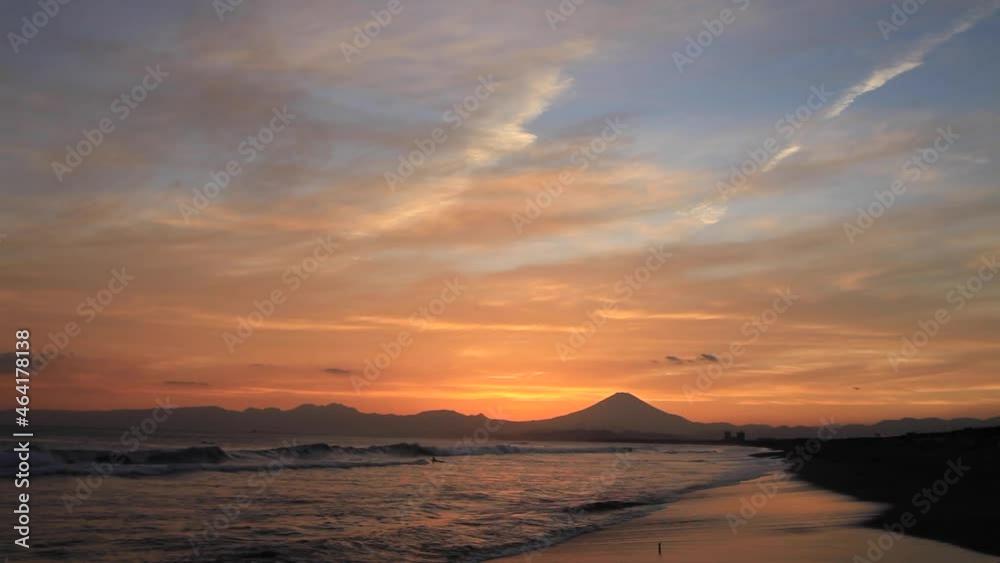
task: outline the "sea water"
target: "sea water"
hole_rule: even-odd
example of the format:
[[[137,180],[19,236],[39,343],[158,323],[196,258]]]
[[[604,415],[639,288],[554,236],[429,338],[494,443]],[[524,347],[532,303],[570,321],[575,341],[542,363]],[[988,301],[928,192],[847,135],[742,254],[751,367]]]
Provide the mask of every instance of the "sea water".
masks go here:
[[[32,443],[31,486],[31,553],[19,553],[7,545],[1,553],[34,561],[480,561],[542,550],[560,541],[683,502],[683,494],[754,478],[775,468],[777,461],[751,457],[754,448],[728,446],[531,442],[469,442],[248,434],[241,435],[158,433],[133,451],[123,446],[118,432],[77,429],[38,431]],[[0,466],[6,477],[15,474],[14,444],[3,444]],[[4,499],[16,497],[12,478],[4,479]]]

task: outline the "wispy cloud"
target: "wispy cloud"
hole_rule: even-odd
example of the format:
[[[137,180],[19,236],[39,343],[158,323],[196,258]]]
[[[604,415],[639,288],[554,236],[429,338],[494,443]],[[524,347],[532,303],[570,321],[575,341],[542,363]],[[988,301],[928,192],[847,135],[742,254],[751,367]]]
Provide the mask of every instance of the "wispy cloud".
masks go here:
[[[802,147],[798,145],[795,145],[788,147],[780,152],[767,162],[761,170],[763,172],[767,172],[773,169],[784,159],[798,152]]]
[[[535,142],[536,136],[525,129],[526,125],[546,111],[553,101],[571,86],[572,79],[563,76],[558,68],[550,68],[530,75],[518,83],[505,85],[509,88],[518,88],[520,92],[508,94],[507,103],[496,102],[503,106],[503,110],[481,118],[471,146],[465,151],[469,162],[475,165],[485,165],[493,163],[500,157],[526,148]]]
[[[662,59],[665,37],[686,37],[699,0],[587,4],[556,34],[533,2],[476,2],[474,11],[432,4],[405,14],[348,65],[338,46],[371,16],[361,3],[323,3],[298,12],[265,2],[220,26],[212,11],[181,0],[147,19],[123,6],[88,5],[93,14],[73,26],[51,27],[16,62],[51,61],[26,83],[14,72],[0,77],[13,85],[0,152],[11,165],[0,217],[4,269],[0,300],[5,334],[31,326],[34,349],[59,336],[80,301],[100,294],[110,268],[125,265],[143,282],[116,297],[35,383],[50,409],[142,408],[166,394],[188,405],[216,404],[237,409],[342,401],[372,412],[415,412],[451,407],[477,413],[504,401],[513,420],[562,414],[621,389],[663,401],[692,419],[808,423],[816,401],[846,401],[860,417],[995,415],[1000,405],[995,372],[1000,368],[1000,344],[988,339],[1000,318],[994,292],[986,290],[898,376],[887,370],[885,353],[926,314],[942,307],[946,281],[966,278],[966,261],[994,253],[1000,194],[988,180],[1000,174],[997,101],[967,93],[988,90],[989,77],[976,66],[1000,53],[1000,46],[979,39],[1000,11],[956,40],[940,43],[984,16],[969,11],[1000,0],[939,1],[883,45],[873,22],[888,15],[884,3],[839,4],[809,0],[795,10],[761,10],[726,38],[730,46],[683,77],[649,71],[647,62]],[[866,240],[862,262],[842,230],[941,124],[953,124],[963,140],[912,184],[904,213],[897,213]],[[135,80],[137,67],[160,62],[171,74],[170,88],[157,89],[60,185],[50,170],[83,128],[89,131]],[[705,401],[690,406],[680,388],[723,352],[753,335],[761,312],[789,282],[810,304],[774,324],[738,361],[739,376],[722,378]],[[240,155],[239,144],[284,105],[299,116],[188,226],[176,210]],[[925,63],[896,84],[934,85],[936,66],[947,50],[949,85],[917,106],[898,87],[879,90],[880,115],[824,119],[848,89],[883,68],[873,85]],[[347,380],[404,334],[421,336],[392,362],[391,372],[358,398]],[[238,356],[230,356],[222,339],[278,289],[289,301],[259,326]],[[799,68],[837,69],[838,86],[820,105],[786,76]],[[316,237],[331,232],[342,247],[294,291],[284,272],[307,264]],[[387,190],[384,174],[418,151],[437,127],[448,135],[397,190]],[[562,363],[553,345],[592,322],[604,323],[571,363]],[[670,248],[675,257],[636,289],[648,244]],[[755,81],[745,103],[704,92],[731,92],[732,77],[752,61]],[[468,279],[470,293],[436,315],[442,280]],[[633,124],[622,144],[602,146],[603,119],[616,114]],[[729,174],[766,144],[767,155],[738,186]],[[480,101],[459,124],[447,114],[471,95]],[[517,233],[510,216],[537,213],[530,232]],[[860,58],[853,47],[875,37],[878,58]],[[792,136],[774,120],[798,111]],[[0,348],[0,364],[13,365],[13,345]],[[480,76],[497,84],[488,99],[483,93]],[[344,22],[335,29],[311,25],[318,20]],[[934,399],[951,406],[914,407]],[[816,114],[803,121],[799,102]],[[825,23],[804,34],[807,20]]]
[[[888,66],[877,69],[866,79],[845,91],[841,96],[831,107],[826,119],[837,117],[842,113],[859,97],[867,93],[877,90],[893,79],[922,65],[926,56],[932,51],[952,38],[970,29],[980,21],[991,15],[1000,8],[1000,1],[992,1],[964,15],[953,23],[951,27],[942,33],[927,36],[918,42],[915,48],[909,51],[905,55]]]
[[[695,218],[703,224],[710,225],[718,223],[725,214],[727,209],[726,205],[716,205],[710,202],[704,202],[691,209],[687,214]]]

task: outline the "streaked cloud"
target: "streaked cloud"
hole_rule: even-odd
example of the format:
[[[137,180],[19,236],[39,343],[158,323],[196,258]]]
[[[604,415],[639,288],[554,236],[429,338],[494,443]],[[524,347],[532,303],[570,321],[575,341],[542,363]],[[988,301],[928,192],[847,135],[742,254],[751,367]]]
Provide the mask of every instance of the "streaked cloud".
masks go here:
[[[761,172],[768,172],[775,168],[782,161],[788,157],[800,151],[801,147],[797,145],[793,145],[784,149],[777,154],[761,168]]]
[[[927,55],[932,51],[956,36],[969,30],[979,22],[995,13],[1000,7],[1000,2],[991,0],[965,14],[957,20],[945,31],[927,36],[919,40],[916,45],[889,65],[876,69],[863,81],[847,89],[833,104],[827,114],[828,119],[841,115],[857,98],[880,88],[896,77],[922,66]]]
[[[556,415],[625,389],[694,420],[787,423],[812,421],[818,406],[838,405],[838,419],[996,414],[1000,286],[989,285],[897,375],[884,355],[942,305],[948,290],[968,277],[979,257],[998,250],[1000,116],[987,67],[997,56],[992,3],[966,0],[928,5],[887,43],[872,24],[886,13],[882,3],[850,5],[810,0],[791,9],[751,8],[680,77],[668,55],[719,12],[697,0],[586,3],[554,34],[536,3],[472,1],[468,4],[414,3],[348,65],[339,48],[371,14],[356,2],[307,2],[294,11],[273,3],[246,3],[221,25],[210,5],[178,1],[150,10],[97,1],[78,6],[86,18],[55,21],[0,73],[5,123],[0,152],[8,157],[5,171],[0,316],[8,335],[29,320],[37,349],[73,321],[82,329],[33,386],[46,408],[142,407],[167,391],[178,404],[238,408],[340,402],[371,412],[407,412],[443,408],[479,413],[502,401],[515,419]],[[56,182],[49,166],[153,62],[172,74],[64,183]],[[935,128],[951,125],[962,138],[901,193],[860,245],[846,243],[842,227],[902,175],[905,161],[933,141]],[[241,142],[267,124],[272,108],[286,105],[299,116],[188,225],[176,209],[236,157]],[[680,387],[753,332],[754,322],[788,286],[803,300],[759,337],[696,404],[688,403]],[[774,123],[800,107],[809,85],[854,84],[827,107],[838,119],[809,119],[785,139]],[[438,126],[449,135],[398,190],[390,192],[383,177]],[[347,380],[405,332],[413,342],[360,397]],[[233,356],[221,340],[277,289],[286,298]],[[88,323],[76,309],[106,286],[110,270],[124,266],[138,278]],[[285,275],[312,254],[316,237],[330,235],[341,247],[292,291]],[[442,117],[492,75],[495,92],[454,129]],[[732,197],[722,198],[716,184],[748,158],[760,166]],[[432,315],[444,281],[459,277],[470,289]],[[671,259],[647,279],[640,271],[652,246],[670,250]],[[561,362],[554,345],[578,334],[590,335],[571,362]],[[599,153],[605,120],[618,115],[630,127]],[[846,112],[857,98],[879,90],[879,112]],[[923,88],[904,93],[883,85],[918,66],[907,78]],[[769,137],[781,138],[768,161],[749,156]],[[531,211],[531,228],[518,233],[510,215]],[[12,8],[0,17],[13,30],[21,16]]]

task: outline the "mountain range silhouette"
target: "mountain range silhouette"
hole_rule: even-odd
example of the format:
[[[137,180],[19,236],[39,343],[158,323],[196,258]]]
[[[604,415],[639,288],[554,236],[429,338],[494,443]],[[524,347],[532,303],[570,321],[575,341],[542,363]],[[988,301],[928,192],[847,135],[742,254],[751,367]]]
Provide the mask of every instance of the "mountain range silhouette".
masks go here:
[[[174,409],[158,427],[172,431],[210,432],[271,432],[275,433],[377,437],[398,437],[455,438],[470,435],[485,428],[494,439],[587,440],[720,440],[725,432],[745,431],[748,439],[815,437],[818,426],[772,426],[759,424],[739,425],[724,422],[700,423],[661,410],[629,393],[618,392],[585,409],[549,419],[528,421],[504,421],[502,413],[467,415],[448,410],[427,411],[411,415],[364,413],[352,407],[334,403],[323,406],[305,404],[289,410],[248,408],[242,411],[227,410],[220,407],[183,407]],[[1000,416],[985,420],[966,418],[948,420],[936,418],[885,420],[871,425],[848,424],[838,429],[837,437],[887,436],[911,433],[939,432],[1000,425]],[[151,414],[149,408],[101,411],[67,411],[45,410],[33,411],[33,426],[127,429],[138,424]]]

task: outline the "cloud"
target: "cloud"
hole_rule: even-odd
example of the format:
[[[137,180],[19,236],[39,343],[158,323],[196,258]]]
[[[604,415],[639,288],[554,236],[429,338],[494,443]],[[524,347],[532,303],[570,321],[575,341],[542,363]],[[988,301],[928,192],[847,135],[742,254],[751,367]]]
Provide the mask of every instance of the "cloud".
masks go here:
[[[727,209],[726,205],[716,205],[710,202],[703,202],[690,210],[687,214],[694,217],[702,223],[708,225],[718,223],[725,214]]]
[[[492,163],[504,155],[522,150],[534,143],[537,137],[524,128],[527,124],[542,114],[558,96],[562,94],[572,83],[572,79],[563,76],[558,68],[550,68],[529,75],[513,84],[501,84],[497,89],[511,89],[517,92],[506,92],[508,102],[504,103],[502,95],[494,104],[502,105],[502,111],[495,111],[474,122],[473,127],[477,128],[472,144],[466,151],[466,157],[472,165],[484,165]],[[488,100],[483,104],[490,104],[492,100]]]
[[[726,214],[728,207],[722,204],[716,205],[708,203],[702,203],[691,212],[706,224],[713,224],[717,222]],[[765,173],[769,172],[778,167],[779,164],[787,158],[799,152],[803,148],[799,145],[791,145],[778,153],[771,158],[761,167],[760,172]]]
[[[719,363],[718,359],[715,355],[704,353],[692,359],[686,359],[671,355],[665,357],[670,363],[677,364],[694,364],[700,362],[708,362]]]
[[[802,147],[798,145],[794,145],[788,147],[780,152],[767,162],[761,170],[763,172],[767,172],[773,169],[784,159],[798,152]]]
[[[9,366],[14,366],[15,360],[19,357],[14,351],[10,352],[0,353],[0,365]],[[28,371],[35,371],[33,367],[29,363]]]
[[[993,14],[1000,6],[1000,2],[994,0],[968,13],[960,18],[947,30],[939,34],[927,36],[920,40],[915,47],[898,60],[888,66],[877,69],[865,80],[853,86],[844,92],[841,96],[831,107],[826,117],[830,119],[838,116],[842,113],[859,97],[867,93],[877,90],[893,79],[909,71],[919,67],[924,63],[924,58],[933,50],[958,35],[970,29],[983,19]]]
[[[830,394],[893,396],[905,406],[930,397],[996,409],[1000,395],[971,392],[999,368],[991,293],[976,298],[977,307],[906,367],[914,388],[887,381],[885,354],[924,312],[941,307],[943,281],[964,279],[966,258],[996,249],[991,231],[1000,210],[993,163],[978,171],[956,158],[994,155],[999,117],[994,103],[943,106],[963,141],[910,188],[907,211],[864,237],[864,261],[846,241],[841,226],[884,185],[943,119],[934,100],[916,107],[905,102],[876,118],[851,111],[784,142],[735,200],[706,198],[736,148],[758,140],[751,124],[778,116],[759,104],[715,104],[699,93],[718,86],[707,71],[686,87],[617,62],[654,57],[663,37],[685,37],[704,7],[687,1],[689,18],[674,18],[675,4],[656,7],[586,5],[573,17],[574,34],[552,33],[534,5],[496,4],[496,11],[425,7],[402,18],[349,66],[337,46],[370,16],[362,6],[318,5],[300,12],[264,4],[219,27],[213,17],[176,20],[185,43],[173,52],[152,33],[131,34],[127,50],[102,27],[116,18],[91,17],[62,42],[57,28],[31,51],[74,66],[38,67],[53,78],[17,92],[12,131],[31,130],[0,148],[22,171],[9,185],[49,176],[51,159],[135,80],[132,71],[161,58],[172,76],[53,193],[12,194],[14,204],[3,209],[7,268],[0,296],[6,319],[26,319],[56,331],[79,300],[101,287],[112,267],[136,267],[141,282],[116,300],[38,383],[48,405],[64,408],[140,407],[164,392],[204,396],[229,407],[286,406],[332,398],[379,411],[467,408],[506,397],[552,399],[604,397],[609,374],[630,380],[643,397],[682,396],[659,378],[711,364],[696,349],[724,349],[773,297],[771,290],[791,283],[811,304],[777,323],[741,360],[742,377],[719,381],[715,406],[747,413],[740,400],[826,401]],[[748,59],[772,48],[778,56],[760,57],[762,79],[786,72],[789,40],[822,51],[826,70],[852,69],[817,117],[821,119],[847,88],[914,49],[924,33],[895,37],[885,56],[856,67],[857,53],[835,46],[867,44],[878,16],[858,18],[831,4],[813,3],[793,11],[755,13],[739,35]],[[345,383],[358,350],[372,350],[413,325],[407,315],[440,294],[442,279],[456,274],[475,288],[433,322],[393,368],[398,374],[357,398]],[[311,254],[314,237],[335,230],[342,247],[253,337],[251,357],[229,356],[218,338],[248,306],[282,285],[282,272]],[[584,348],[573,367],[552,358],[551,344],[584,319],[597,300],[613,296],[608,284],[643,263],[647,242],[664,243],[676,254]],[[175,208],[227,162],[279,104],[301,115],[189,226]],[[397,193],[388,192],[382,173],[442,123],[442,113],[474,92],[480,74],[497,80],[497,91],[447,138]],[[574,169],[573,154],[602,130],[604,116],[622,113],[632,128],[584,171]],[[510,220],[567,169],[575,174],[572,183],[522,235]],[[963,64],[979,60],[963,44],[953,58],[956,93],[982,84]],[[142,333],[132,360],[117,359],[114,343]],[[818,37],[792,16],[816,16],[827,23]],[[978,1],[957,9],[930,29],[944,31]],[[345,25],[311,34],[308,21],[335,20]],[[968,33],[926,57],[930,64],[972,35]],[[98,81],[83,71],[96,60],[109,72]],[[88,358],[70,360],[69,351],[85,344]],[[848,387],[856,380],[874,381],[863,394]],[[565,43],[570,36],[587,37],[593,48]],[[720,65],[743,65],[741,57],[716,57]],[[660,356],[663,347],[683,348],[685,356]],[[682,414],[715,419],[713,413],[695,408]],[[764,88],[778,99],[799,92]],[[330,355],[302,365],[318,349]],[[908,75],[922,84],[931,72]],[[82,46],[80,35],[101,39]]]

